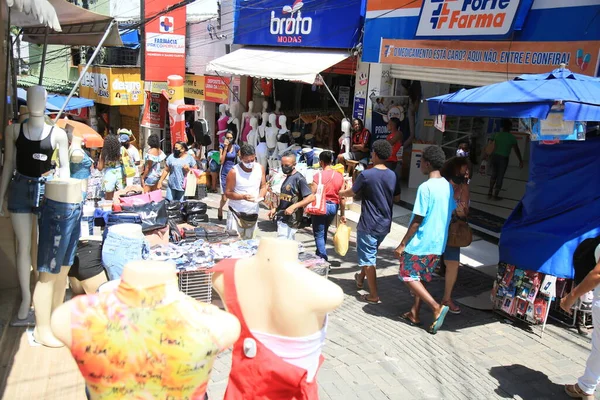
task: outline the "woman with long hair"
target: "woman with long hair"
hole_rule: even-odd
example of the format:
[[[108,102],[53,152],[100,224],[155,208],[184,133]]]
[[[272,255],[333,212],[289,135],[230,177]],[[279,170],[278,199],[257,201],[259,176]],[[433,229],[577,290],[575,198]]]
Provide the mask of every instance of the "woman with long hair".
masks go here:
[[[160,179],[158,183],[158,187],[161,188],[164,180],[168,176],[167,194],[166,199],[170,201],[179,201],[183,200],[185,191],[184,184],[184,179],[189,171],[197,165],[193,157],[188,154],[188,147],[186,143],[182,141],[175,143],[173,153],[166,159],[166,165],[163,171]]]
[[[122,163],[122,157],[124,149],[121,145],[118,135],[110,134],[105,137],[103,147],[99,159],[97,167],[98,171],[103,171],[103,179],[102,188],[106,200],[112,200],[115,191],[125,189],[125,178]]]
[[[221,199],[218,211],[218,220],[223,220],[223,209],[227,201],[225,193],[226,189],[226,179],[229,172],[234,166],[236,162],[240,148],[234,141],[235,137],[232,131],[227,131],[224,139],[224,143],[220,145],[220,152],[221,168],[220,177],[221,195]]]
[[[468,216],[470,199],[469,184],[469,163],[467,158],[463,157],[453,157],[447,161],[441,171],[442,176],[450,182],[454,191],[454,199],[456,203],[456,208],[453,212],[452,219],[461,219],[466,220]],[[454,314],[458,314],[462,311],[452,300],[452,292],[457,279],[460,262],[460,248],[447,246],[442,257],[446,268],[445,277],[445,289],[443,298],[441,304],[449,307],[449,311]]]
[[[162,163],[165,161],[166,157],[165,153],[160,148],[160,140],[158,134],[153,134],[148,137],[147,143],[150,148],[146,153],[144,157],[144,167],[141,178],[145,194],[159,189],[158,183],[162,174]]]

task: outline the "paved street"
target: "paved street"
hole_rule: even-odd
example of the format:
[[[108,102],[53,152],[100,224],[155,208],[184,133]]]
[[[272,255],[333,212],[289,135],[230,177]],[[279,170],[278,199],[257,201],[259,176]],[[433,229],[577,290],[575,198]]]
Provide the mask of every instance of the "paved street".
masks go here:
[[[462,315],[449,315],[441,331],[433,337],[422,328],[409,326],[398,318],[401,312],[408,310],[412,302],[409,292],[396,278],[397,266],[390,248],[383,249],[379,257],[378,282],[382,303],[378,305],[368,305],[358,301],[353,276],[356,271],[354,244],[343,260],[333,257],[340,265],[330,271],[330,279],[342,287],[346,295],[345,301],[340,308],[330,315],[326,346],[324,350],[325,361],[318,375],[321,398],[327,400],[378,399],[566,399],[561,384],[572,382],[582,373],[590,347],[589,339],[583,338],[561,326],[549,325],[541,339],[538,330],[530,331],[527,327],[515,326],[492,313],[462,307]],[[491,288],[492,278],[471,268],[462,268],[456,290],[456,297],[480,294]],[[209,391],[212,399],[220,399],[225,389],[231,358],[227,352],[216,361]],[[296,235],[309,251],[314,251],[314,244],[310,230]],[[443,292],[443,280],[437,277],[429,288],[438,300]],[[274,225],[262,220],[260,236],[273,236]],[[421,316],[425,327],[431,320],[431,313],[424,308]],[[216,205],[216,195],[206,201],[211,206]]]

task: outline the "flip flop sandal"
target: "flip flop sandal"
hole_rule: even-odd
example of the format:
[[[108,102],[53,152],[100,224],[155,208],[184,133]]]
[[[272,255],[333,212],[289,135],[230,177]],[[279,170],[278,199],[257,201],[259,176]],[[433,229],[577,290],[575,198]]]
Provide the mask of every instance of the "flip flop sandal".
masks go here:
[[[582,391],[578,384],[567,384],[569,385],[565,385],[565,392],[569,397],[577,399],[589,400],[593,400],[594,399],[594,395],[589,395]]]
[[[420,326],[423,324],[420,322],[415,322],[415,321],[411,319],[410,314],[411,314],[410,312],[406,312],[400,316],[400,318],[411,326]]]
[[[360,290],[361,289],[363,289],[364,285],[364,281],[363,283],[359,283],[358,278],[359,274],[357,272],[354,276],[354,279],[356,284],[356,288]]]
[[[449,306],[442,306],[442,309],[440,314],[438,317],[432,324],[429,328],[428,332],[431,334],[435,335],[441,327],[443,324],[445,318],[449,310]]]
[[[368,294],[364,294],[359,297],[359,300],[366,303],[376,305],[381,303],[380,299],[378,297],[376,301],[368,299]]]
[[[452,315],[453,314],[457,315],[461,313],[461,308],[452,302],[443,302],[442,305],[445,305],[449,307],[449,311]],[[452,307],[453,306],[455,307]]]

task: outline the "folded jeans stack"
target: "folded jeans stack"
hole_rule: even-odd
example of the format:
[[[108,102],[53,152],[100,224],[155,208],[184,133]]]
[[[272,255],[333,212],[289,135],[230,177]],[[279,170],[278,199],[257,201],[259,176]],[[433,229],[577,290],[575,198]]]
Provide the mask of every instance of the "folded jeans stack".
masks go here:
[[[118,234],[114,232],[109,231],[104,242],[102,252],[102,261],[107,272],[110,280],[119,279],[123,271],[124,266],[128,263],[132,261],[144,260],[148,259],[149,253],[149,246],[146,239],[129,237]]]

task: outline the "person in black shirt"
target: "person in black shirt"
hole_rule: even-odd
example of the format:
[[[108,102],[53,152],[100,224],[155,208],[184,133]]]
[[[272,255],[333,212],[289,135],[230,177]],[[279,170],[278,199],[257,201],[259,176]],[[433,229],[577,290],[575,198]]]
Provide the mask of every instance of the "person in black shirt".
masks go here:
[[[314,201],[315,197],[304,176],[295,170],[296,162],[296,155],[291,152],[285,152],[281,158],[281,164],[282,172],[287,176],[281,187],[280,199],[278,207],[272,209],[269,213],[269,218],[277,217],[277,237],[284,239],[295,240],[295,235],[302,221],[304,207]]]

